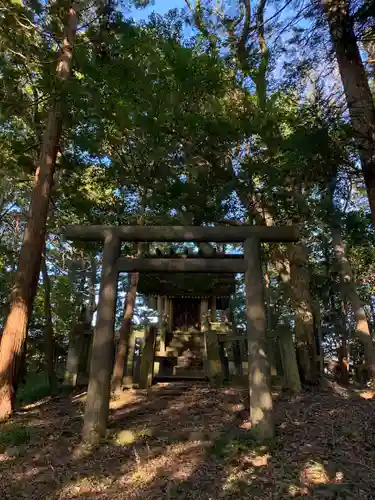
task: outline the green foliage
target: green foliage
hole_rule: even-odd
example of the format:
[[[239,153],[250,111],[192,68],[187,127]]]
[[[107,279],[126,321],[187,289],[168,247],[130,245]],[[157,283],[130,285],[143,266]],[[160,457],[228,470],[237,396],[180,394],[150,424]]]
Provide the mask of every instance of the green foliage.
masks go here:
[[[227,434],[221,436],[215,440],[210,451],[214,455],[221,458],[228,458],[239,453],[245,453],[252,452],[260,454],[266,453],[275,443],[270,443],[267,445],[261,444],[263,445],[258,444],[256,433],[252,431],[238,432],[234,434],[230,432]]]
[[[37,402],[38,401],[51,395],[56,394],[57,387],[51,387],[48,382],[46,375],[43,371],[38,373],[32,373],[28,375],[25,383],[20,386],[17,392],[17,405],[21,406]]]
[[[26,444],[30,441],[31,437],[31,432],[29,428],[20,426],[16,426],[9,424],[0,427],[0,450],[2,452],[8,448],[22,445]]]

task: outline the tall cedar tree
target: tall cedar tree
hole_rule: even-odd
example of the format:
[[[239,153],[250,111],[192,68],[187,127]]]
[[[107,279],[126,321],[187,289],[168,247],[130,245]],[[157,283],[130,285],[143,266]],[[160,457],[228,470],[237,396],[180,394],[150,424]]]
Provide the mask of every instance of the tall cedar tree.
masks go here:
[[[10,300],[10,308],[4,329],[0,351],[0,420],[5,419],[10,416],[13,410],[15,395],[21,356],[26,340],[29,320],[36,292],[41,266],[42,255],[45,243],[46,222],[50,203],[58,146],[61,134],[62,124],[62,107],[58,97],[56,97],[48,113],[45,130],[41,146],[37,176],[37,180],[32,192],[28,220],[24,235],[20,253],[19,261]],[[56,72],[57,77],[62,83],[68,79],[71,73],[72,49],[77,27],[77,13],[73,5],[68,12],[62,48],[58,58]]]
[[[355,35],[352,16],[350,15],[348,2],[344,0],[321,0],[326,13],[332,40],[346,97],[355,139],[360,159],[366,187],[374,226],[375,224],[375,108],[373,99]]]

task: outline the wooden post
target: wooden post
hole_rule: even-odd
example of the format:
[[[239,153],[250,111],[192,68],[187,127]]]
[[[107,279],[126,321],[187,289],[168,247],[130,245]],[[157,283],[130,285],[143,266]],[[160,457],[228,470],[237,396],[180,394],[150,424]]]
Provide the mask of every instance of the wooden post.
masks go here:
[[[172,331],[173,327],[173,301],[171,297],[169,300],[169,314],[168,325],[168,329],[169,333]]]
[[[208,316],[208,309],[209,311],[208,304],[208,300],[206,299],[202,299],[201,301],[200,314],[201,327],[201,331],[204,332],[208,331],[209,327]]]
[[[144,350],[145,334],[145,329],[142,333],[138,331],[135,333],[134,340],[133,360],[132,365],[132,378],[134,386],[139,386],[140,374],[140,370],[143,348]]]
[[[147,305],[149,309],[156,309],[157,307],[157,302],[154,296],[149,296],[147,299]]]
[[[122,385],[125,387],[131,388],[134,382],[133,369],[134,356],[135,346],[135,339],[136,333],[132,328],[129,336],[128,347],[128,354],[126,362],[125,372],[125,376],[123,377],[123,381]]]
[[[156,336],[156,329],[154,325],[149,325],[151,326],[146,327],[145,336],[145,341],[143,351],[141,357],[141,363],[139,388],[144,389],[151,387],[153,377],[154,359]]]
[[[164,324],[164,315],[165,301],[165,297],[160,295],[158,295],[157,300],[157,309],[159,317],[158,322],[159,337],[160,341],[159,350],[164,352],[165,350],[165,345]]]
[[[232,342],[233,362],[234,360],[235,372],[236,376],[241,377],[243,376],[243,370],[241,352],[240,343],[241,341],[236,340]]]
[[[116,262],[120,252],[120,239],[109,231],[106,236],[104,242],[102,274],[97,313],[97,321],[94,334],[90,367],[90,375],[85,410],[83,430],[83,439],[91,443],[97,443],[106,430],[108,420],[110,393],[110,385],[114,351],[113,346],[115,313],[117,293],[117,276]]]
[[[205,333],[209,331],[208,312],[209,309],[208,304],[208,300],[206,299],[201,299],[200,310],[200,328],[201,332]],[[208,348],[206,340],[206,334],[204,337],[204,359],[203,361],[206,375],[209,376],[208,359]]]
[[[211,299],[211,322],[215,323],[216,321],[216,296],[212,296]]]
[[[169,300],[167,296],[164,296],[163,299],[162,321],[160,332],[160,350],[164,352],[166,348],[166,330],[168,318],[169,310]]]
[[[273,409],[270,375],[270,369],[266,354],[266,327],[264,301],[263,280],[260,255],[260,241],[256,238],[249,238],[244,243],[244,255],[247,262],[247,270],[245,274],[246,306],[248,347],[248,367],[250,402],[250,419],[252,428],[261,442],[274,436]]]
[[[220,355],[219,346],[217,335],[214,331],[209,330],[205,332],[205,341],[207,357],[207,373],[211,383],[215,385],[222,385],[222,375]]]
[[[164,313],[165,315],[169,315],[169,299],[170,301],[169,297],[165,296],[164,297]]]
[[[160,295],[158,295],[157,298],[157,310],[159,317],[159,327],[160,325],[162,316],[163,306],[163,297]]]

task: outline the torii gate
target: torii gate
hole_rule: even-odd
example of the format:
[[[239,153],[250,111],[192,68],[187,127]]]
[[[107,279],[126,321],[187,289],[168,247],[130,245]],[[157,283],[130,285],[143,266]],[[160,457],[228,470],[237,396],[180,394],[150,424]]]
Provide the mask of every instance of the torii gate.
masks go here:
[[[297,242],[299,233],[293,226],[271,227],[242,225],[237,227],[169,226],[91,226],[73,225],[67,227],[65,234],[68,240],[104,241],[102,274],[97,312],[97,321],[93,340],[89,381],[83,428],[83,438],[91,443],[97,441],[107,428],[110,395],[111,368],[113,352],[115,312],[118,276],[119,272],[162,272],[245,273],[245,279],[250,407],[250,421],[260,439],[265,439],[273,436],[274,430],[272,410],[272,397],[270,384],[269,365],[266,354],[266,331],[262,272],[261,267],[260,248],[262,242]],[[244,258],[232,255],[215,258],[182,259],[172,258],[124,258],[120,256],[121,241],[140,242],[197,242],[244,243]]]

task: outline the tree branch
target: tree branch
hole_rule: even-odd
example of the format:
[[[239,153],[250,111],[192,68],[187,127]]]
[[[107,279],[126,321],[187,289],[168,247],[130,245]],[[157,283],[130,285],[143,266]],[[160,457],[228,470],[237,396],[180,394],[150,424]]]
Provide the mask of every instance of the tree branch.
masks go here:
[[[261,0],[257,11],[256,18],[256,25],[261,56],[256,79],[257,94],[260,107],[264,110],[266,105],[266,96],[267,88],[266,77],[268,68],[269,58],[269,52],[267,44],[265,37],[264,20],[264,13],[267,0]]]
[[[245,12],[245,16],[243,28],[241,36],[238,42],[237,49],[237,56],[243,68],[247,67],[248,65],[246,54],[246,46],[250,32],[251,14],[251,0],[241,0],[244,6]]]
[[[200,0],[196,0],[195,9],[190,1],[191,0],[185,0],[186,5],[191,12],[193,16],[194,22],[196,27],[208,40],[211,52],[214,53],[216,48],[214,40],[213,41],[212,36],[207,27],[204,25],[202,13],[202,6]]]

